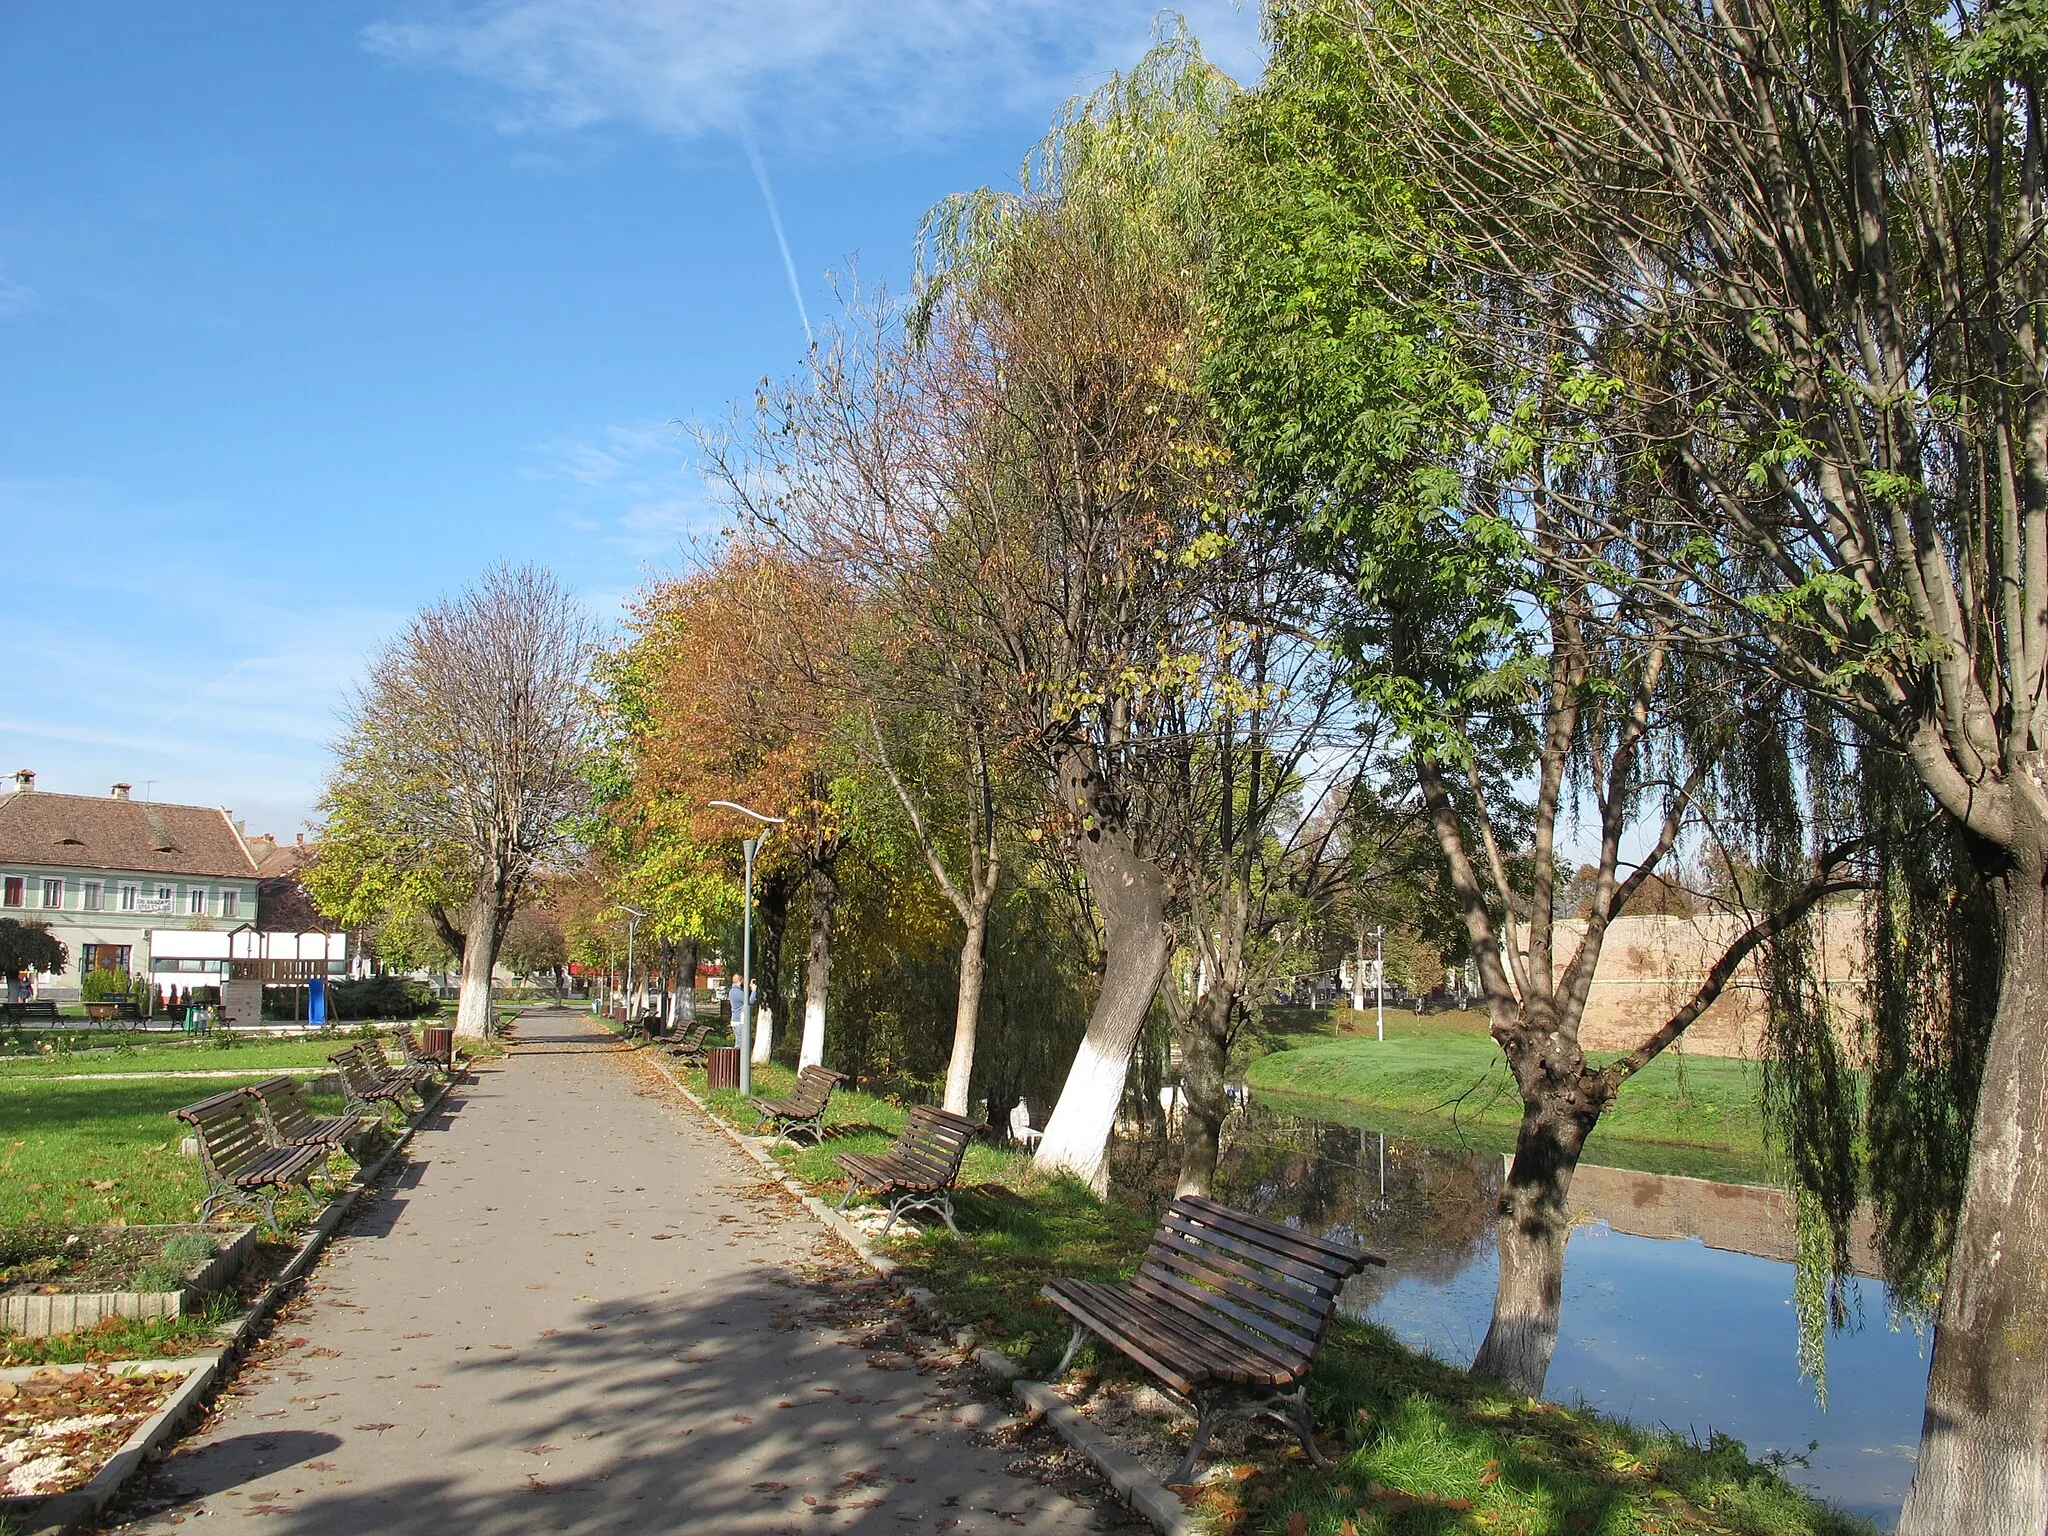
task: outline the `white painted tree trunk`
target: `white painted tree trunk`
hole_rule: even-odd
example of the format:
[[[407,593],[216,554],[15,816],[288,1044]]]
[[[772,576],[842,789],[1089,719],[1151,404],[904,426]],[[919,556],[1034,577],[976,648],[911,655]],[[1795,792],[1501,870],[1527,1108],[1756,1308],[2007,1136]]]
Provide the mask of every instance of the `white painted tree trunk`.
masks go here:
[[[455,1027],[457,1034],[477,1039],[485,1038],[492,1018],[491,997],[491,974],[496,956],[487,931],[476,933],[466,945],[461,972],[458,1009]]]
[[[769,1062],[772,1052],[774,1016],[773,1009],[756,1005],[753,1021],[752,1063],[760,1066]]]
[[[954,1038],[945,1083],[943,1107],[950,1112],[966,1116],[977,1042],[978,1017],[985,967],[988,895],[984,895],[971,911],[961,952]]]
[[[799,1068],[823,1064],[826,1016],[831,960],[831,928],[839,898],[834,865],[827,859],[813,866],[810,877],[809,937],[806,958],[806,989],[804,1021],[799,1054]]]
[[[1166,877],[1136,850],[1126,823],[1127,805],[1078,752],[1062,763],[1063,788],[1084,827],[1074,847],[1100,914],[1104,939],[1104,977],[1083,1041],[1045,1129],[1035,1160],[1041,1170],[1075,1175],[1100,1195],[1107,1192],[1106,1152],[1131,1059],[1171,953],[1172,941],[1165,921]]]

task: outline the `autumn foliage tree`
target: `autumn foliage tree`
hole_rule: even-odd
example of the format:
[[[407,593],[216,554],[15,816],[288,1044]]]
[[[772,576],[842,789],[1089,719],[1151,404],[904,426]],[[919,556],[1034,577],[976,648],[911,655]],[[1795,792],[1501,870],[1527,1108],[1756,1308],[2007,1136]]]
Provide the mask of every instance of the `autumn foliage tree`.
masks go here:
[[[770,1008],[779,994],[783,914],[799,883],[809,894],[804,1024],[798,1055],[804,1065],[823,1061],[833,925],[839,901],[837,867],[849,833],[842,789],[836,671],[848,624],[844,596],[828,570],[796,563],[767,545],[734,539],[701,570],[654,584],[637,607],[627,659],[639,681],[641,715],[632,732],[633,801],[643,809],[663,799],[695,849],[756,834],[758,826],[709,802],[728,799],[785,821],[766,842],[755,872],[761,958],[755,975]],[[774,1023],[771,1013],[756,1040],[757,1054],[765,1060]]]
[[[406,913],[425,913],[462,962],[458,1031],[480,1037],[490,1029],[491,977],[509,924],[535,879],[566,853],[588,800],[593,728],[587,685],[596,636],[580,606],[550,573],[532,566],[499,566],[462,594],[424,608],[383,652],[350,705],[323,796],[328,831],[303,878],[322,909],[351,927]]]

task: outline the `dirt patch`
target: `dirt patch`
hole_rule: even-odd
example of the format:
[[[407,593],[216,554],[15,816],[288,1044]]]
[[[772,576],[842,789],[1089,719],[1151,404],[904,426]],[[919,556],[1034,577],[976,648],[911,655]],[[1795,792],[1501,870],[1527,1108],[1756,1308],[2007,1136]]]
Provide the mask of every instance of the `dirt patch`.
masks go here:
[[[66,1371],[48,1367],[22,1382],[0,1382],[0,1495],[39,1496],[70,1491],[88,1482],[144,1421],[157,1411],[184,1380],[183,1374],[129,1375],[93,1369]]]

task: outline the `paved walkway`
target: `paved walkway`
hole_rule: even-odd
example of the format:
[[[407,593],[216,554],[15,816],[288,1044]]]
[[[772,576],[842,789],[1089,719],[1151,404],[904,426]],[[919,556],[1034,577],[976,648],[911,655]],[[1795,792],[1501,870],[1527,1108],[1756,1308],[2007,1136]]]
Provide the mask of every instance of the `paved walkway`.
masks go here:
[[[477,1073],[415,1137],[408,1168],[353,1220],[211,1422],[154,1473],[123,1514],[125,1531],[256,1529],[272,1536],[354,1533],[667,1532],[1144,1531],[1035,1430],[1019,1446],[964,1372],[912,1360],[885,1291],[795,1204],[629,1054],[572,1012],[527,1016],[515,1060]]]

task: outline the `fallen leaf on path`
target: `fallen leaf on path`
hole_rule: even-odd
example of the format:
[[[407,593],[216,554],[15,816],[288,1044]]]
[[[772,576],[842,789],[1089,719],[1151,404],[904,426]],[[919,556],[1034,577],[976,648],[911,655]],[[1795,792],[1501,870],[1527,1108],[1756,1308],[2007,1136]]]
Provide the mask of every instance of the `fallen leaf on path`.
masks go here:
[[[354,1426],[357,1431],[385,1431],[396,1426],[391,1423],[367,1423]]]

